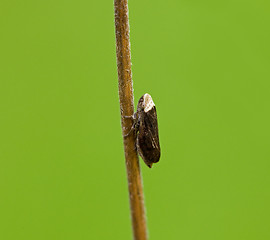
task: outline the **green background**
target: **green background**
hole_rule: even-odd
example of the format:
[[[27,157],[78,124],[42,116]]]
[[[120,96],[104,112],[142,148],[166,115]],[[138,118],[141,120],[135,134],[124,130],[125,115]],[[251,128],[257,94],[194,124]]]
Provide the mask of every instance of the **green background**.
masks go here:
[[[162,155],[160,162],[149,169],[141,160],[149,233],[150,239],[221,240],[263,240],[270,239],[270,113],[270,49],[269,45],[270,5],[267,0],[192,1],[188,0],[174,1],[129,1],[130,15],[132,57],[135,103],[146,92],[151,94],[157,107]],[[125,167],[120,123],[115,46],[113,1],[68,1],[0,0],[0,239],[7,240],[38,240],[132,239]]]

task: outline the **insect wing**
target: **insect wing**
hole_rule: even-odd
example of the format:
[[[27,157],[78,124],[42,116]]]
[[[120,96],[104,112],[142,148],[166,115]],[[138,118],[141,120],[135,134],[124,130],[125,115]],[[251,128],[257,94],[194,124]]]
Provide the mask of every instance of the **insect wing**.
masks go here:
[[[137,138],[137,145],[139,152],[140,155],[149,167],[154,163],[158,162],[160,157],[160,148],[158,132],[157,115],[155,105],[150,111],[146,112],[141,112],[140,121],[139,132]]]

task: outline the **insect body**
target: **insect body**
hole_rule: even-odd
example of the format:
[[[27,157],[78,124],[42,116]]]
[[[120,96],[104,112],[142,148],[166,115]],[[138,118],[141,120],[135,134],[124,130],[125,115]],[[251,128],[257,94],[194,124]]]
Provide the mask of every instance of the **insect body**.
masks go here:
[[[137,150],[139,154],[149,168],[151,168],[153,163],[159,162],[160,156],[160,146],[159,141],[158,128],[156,108],[151,96],[146,93],[139,100],[137,107],[137,112],[134,114],[135,122],[136,144]]]

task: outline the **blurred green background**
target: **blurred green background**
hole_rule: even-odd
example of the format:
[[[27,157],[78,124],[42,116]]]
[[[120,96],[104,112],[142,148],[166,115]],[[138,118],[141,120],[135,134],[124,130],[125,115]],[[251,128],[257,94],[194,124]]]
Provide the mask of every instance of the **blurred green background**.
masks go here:
[[[135,103],[146,92],[151,94],[157,107],[162,155],[160,162],[150,169],[141,161],[150,239],[221,240],[263,240],[270,239],[270,124],[270,49],[269,44],[270,4],[267,0],[191,1],[137,1],[129,0],[133,72]],[[113,1],[68,1],[0,0],[0,239],[7,240],[41,240],[132,239],[125,167],[120,123],[115,46]]]

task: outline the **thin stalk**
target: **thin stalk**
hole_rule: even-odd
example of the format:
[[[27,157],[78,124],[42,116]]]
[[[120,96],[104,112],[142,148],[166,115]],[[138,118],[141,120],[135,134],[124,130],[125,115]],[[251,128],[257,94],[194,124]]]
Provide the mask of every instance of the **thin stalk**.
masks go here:
[[[125,137],[125,136],[130,130],[133,124],[131,118],[126,118],[126,116],[132,116],[134,112],[133,87],[131,69],[131,62],[130,45],[129,32],[128,9],[128,5],[127,0],[114,0],[115,14],[116,51],[117,57],[118,79],[119,95],[120,103],[121,119],[124,148],[126,162],[127,178],[128,182],[130,205],[134,240],[147,240],[147,230],[145,216],[145,211],[141,175],[138,156],[135,147],[135,138],[134,134],[130,134]]]

